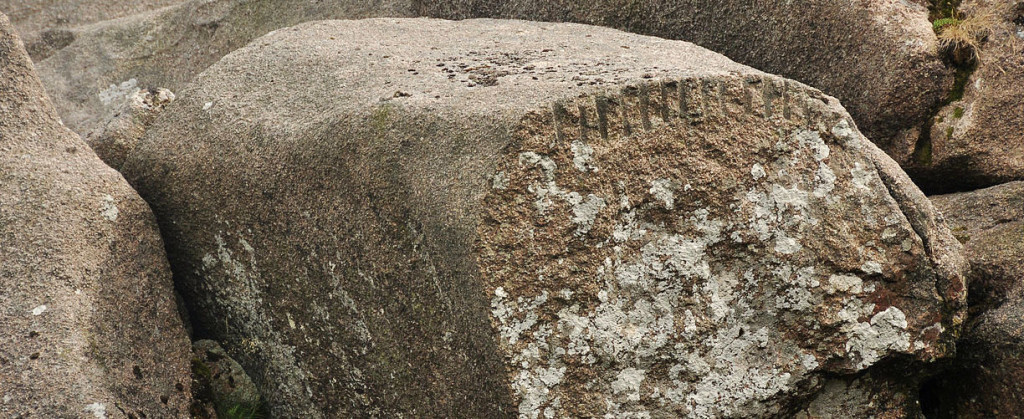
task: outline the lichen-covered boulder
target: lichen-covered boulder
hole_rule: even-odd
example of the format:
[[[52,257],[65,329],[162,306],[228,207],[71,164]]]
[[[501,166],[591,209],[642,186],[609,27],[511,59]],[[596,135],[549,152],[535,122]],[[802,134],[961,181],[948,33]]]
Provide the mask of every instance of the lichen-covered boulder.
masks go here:
[[[36,60],[39,74],[57,109],[67,126],[84,137],[96,132],[101,132],[112,114],[118,111],[120,104],[103,99],[122,94],[126,83],[143,90],[164,88],[174,92],[188,84],[193,77],[228,53],[273,30],[311,20],[406,15],[407,0],[344,0],[311,2],[307,0],[190,0],[164,9],[66,30],[66,39],[60,49],[44,60]]]
[[[104,165],[79,137],[61,125],[24,49],[6,17],[0,14],[0,417],[54,418],[59,417],[185,417],[190,400],[189,344],[175,306],[169,267],[152,212],[117,172]]]
[[[920,186],[930,193],[944,193],[982,188],[1011,181],[1024,180],[1024,0],[967,0],[962,6],[967,18],[982,19],[990,23],[989,32],[979,52],[980,58],[972,72],[963,73],[964,80],[959,88],[951,93],[953,101],[938,111],[930,127],[930,135],[920,144],[906,169]]]
[[[585,23],[613,27],[637,33],[693,42],[747,65],[796,80],[818,88],[840,100],[853,117],[862,132],[901,163],[907,161],[931,112],[945,97],[952,83],[953,71],[945,66],[939,53],[937,39],[929,19],[925,1],[887,0],[792,0],[786,1],[740,0],[710,1],[702,0],[596,0],[583,2],[567,0],[414,0],[419,15],[447,18],[485,17]]]
[[[185,0],[121,0],[117,1],[99,0],[0,0],[0,10],[8,15],[14,26],[24,39],[28,51],[34,60],[39,60],[55,50],[73,41],[73,35],[69,29],[91,23],[123,17],[180,3]]]
[[[334,417],[349,415],[484,416],[587,416],[622,415],[765,416],[786,412],[819,390],[826,376],[857,373],[899,353],[895,363],[949,356],[962,314],[965,264],[959,246],[923,196],[894,162],[861,135],[837,100],[807,86],[743,66],[693,45],[582,25],[485,20],[375,19],[308,23],[274,32],[229,55],[200,75],[151,127],[122,170],[153,206],[166,234],[170,254],[198,327],[218,340],[249,372],[275,416]]]
[[[978,191],[931,197],[936,206],[944,214],[955,234],[965,245],[971,266],[969,319],[962,339],[957,345],[959,353],[947,372],[933,379],[927,391],[935,395],[935,409],[945,417],[1003,417],[1024,411],[1024,361],[1020,358],[1024,350],[1024,182],[1013,182]]]

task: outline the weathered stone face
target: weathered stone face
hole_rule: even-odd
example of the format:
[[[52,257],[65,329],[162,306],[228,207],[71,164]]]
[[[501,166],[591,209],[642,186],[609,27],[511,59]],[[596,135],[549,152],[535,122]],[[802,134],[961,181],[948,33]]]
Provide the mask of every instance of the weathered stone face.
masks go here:
[[[549,410],[571,416],[620,415],[646,412],[659,415],[750,416],[780,413],[785,407],[775,396],[801,393],[819,384],[812,371],[852,372],[861,370],[892,353],[909,353],[926,360],[952,351],[942,339],[953,323],[945,304],[961,297],[962,288],[936,290],[936,275],[923,244],[881,180],[860,136],[841,113],[828,107],[826,97],[816,97],[774,78],[747,77],[675,80],[641,85],[558,104],[552,113],[529,116],[495,177],[501,180],[484,201],[485,214],[481,229],[480,269],[491,298],[492,317],[511,368],[512,386],[520,400],[520,413],[529,416]]]
[[[918,145],[916,153],[906,166],[908,171],[928,193],[944,193],[982,188],[1010,181],[1024,180],[1024,67],[1024,1],[969,0],[963,2],[962,8],[969,18],[990,17],[991,32],[981,44],[980,59],[971,71],[965,70],[963,84],[949,95],[953,101],[938,111],[931,124],[929,139]]]
[[[759,72],[692,45],[580,25],[517,22],[381,19],[312,23],[274,32],[225,57],[199,77],[159,119],[124,166],[125,175],[154,206],[167,235],[169,251],[202,332],[216,337],[249,372],[276,415],[473,415],[494,416],[676,414],[739,416],[780,414],[819,390],[823,373],[856,373],[898,353],[926,360],[950,354],[963,302],[963,260],[959,246],[899,168],[860,134],[836,100],[801,84]]]
[[[1020,325],[1024,314],[1024,187],[1024,182],[1013,182],[982,190],[931,197],[936,207],[942,211],[956,236],[964,243],[971,265],[969,319],[964,336],[958,344],[958,355],[946,372],[933,380],[929,391],[936,395],[935,409],[946,417],[997,417],[1024,410],[1024,394],[1021,390],[1024,377],[1024,362],[1019,358],[1024,346],[1024,331]]]
[[[103,164],[80,138],[61,125],[8,18],[0,14],[0,417],[183,417],[190,402],[189,345],[174,303],[170,273],[153,215],[147,206],[118,173]]]

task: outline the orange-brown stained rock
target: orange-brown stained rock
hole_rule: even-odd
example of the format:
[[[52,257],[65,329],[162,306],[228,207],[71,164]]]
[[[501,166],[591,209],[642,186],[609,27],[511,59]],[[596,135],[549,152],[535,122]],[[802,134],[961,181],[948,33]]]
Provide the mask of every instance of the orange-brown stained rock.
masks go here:
[[[375,19],[310,23],[274,32],[233,53],[200,75],[160,117],[123,168],[128,178],[153,205],[167,235],[169,252],[201,331],[215,337],[250,374],[275,416],[414,415],[422,416],[665,415],[761,416],[784,413],[820,389],[822,375],[854,373],[895,357],[905,362],[948,356],[961,319],[965,263],[959,245],[899,167],[859,133],[836,100],[806,86],[740,65],[694,45],[583,25],[484,20]]]
[[[189,344],[175,306],[168,266],[152,212],[117,172],[103,164],[81,139],[63,126],[49,102],[24,49],[7,18],[0,13],[0,417],[186,417],[190,399]]]

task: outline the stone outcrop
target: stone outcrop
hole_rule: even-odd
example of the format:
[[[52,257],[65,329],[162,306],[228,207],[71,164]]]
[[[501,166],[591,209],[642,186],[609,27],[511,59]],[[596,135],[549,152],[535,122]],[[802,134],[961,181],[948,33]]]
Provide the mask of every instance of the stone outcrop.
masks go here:
[[[1019,357],[1024,351],[1024,261],[1024,182],[1014,182],[978,191],[932,197],[933,202],[945,215],[956,236],[964,242],[972,269],[970,280],[970,317],[962,340],[958,344],[958,356],[948,372],[934,379],[927,390],[935,395],[936,417],[1004,417],[1024,411],[1024,361]]]
[[[100,0],[0,0],[0,12],[7,14],[17,31],[22,35],[29,53],[34,60],[41,59],[74,40],[72,28],[92,23],[119,18],[180,3],[185,0],[120,0],[116,1]]]
[[[990,32],[982,46],[980,57],[973,72],[965,70],[963,85],[950,94],[954,100],[938,112],[930,128],[930,135],[926,141],[922,142],[907,169],[923,189],[940,193],[976,189],[1016,180],[1024,180],[1024,1],[995,0],[964,1],[962,8],[967,18],[983,18],[990,22]]]
[[[404,15],[407,8],[403,0],[355,0],[311,2],[307,0],[191,0],[171,7],[118,20],[102,22],[69,30],[68,37],[73,40],[37,65],[39,74],[66,125],[84,137],[103,130],[110,116],[119,110],[118,104],[105,102],[102,97],[117,96],[126,82],[143,91],[162,88],[175,92],[189,83],[193,77],[228,53],[273,30],[312,20]]]
[[[879,363],[924,362],[949,355],[963,315],[965,262],[961,248],[928,202],[893,161],[861,135],[837,100],[805,85],[751,69],[693,45],[582,25],[483,20],[373,19],[309,23],[273,32],[226,56],[181,90],[130,156],[122,170],[157,212],[174,266],[199,334],[215,337],[251,376],[275,417],[393,416],[586,416],[623,415],[766,416],[787,413],[822,390],[827,378],[862,372]]]
[[[79,137],[62,126],[10,21],[0,13],[0,417],[183,417],[190,403],[189,345],[174,303],[170,272],[152,212],[117,172],[104,165]]]
[[[161,87],[176,91],[219,58],[269,31],[306,21],[341,18],[430,16],[444,18],[484,17],[577,22],[613,27],[637,33],[694,42],[748,65],[812,85],[841,100],[865,134],[902,163],[908,162],[923,126],[952,86],[952,71],[942,65],[926,8],[921,3],[898,0],[761,1],[729,0],[712,6],[701,0],[650,1],[600,0],[587,2],[535,0],[472,1],[466,0],[421,1],[415,0],[309,2],[305,0],[263,1],[235,0],[194,0],[162,11],[67,32],[68,45],[40,64],[42,77],[67,125],[84,136],[98,127],[107,111],[96,94],[135,78],[142,89]]]
[[[103,161],[115,169],[119,168],[144,134],[149,125],[153,123],[161,111],[176,98],[172,91],[160,88],[143,90],[137,87],[135,79],[131,79],[114,89],[108,89],[101,98],[105,108],[110,109],[111,113],[97,130],[84,134],[85,140]]]
[[[700,0],[597,0],[584,2],[565,0],[461,0],[427,1],[416,1],[418,14],[446,18],[491,17],[585,23],[612,27],[642,34],[689,41],[725,55],[741,63],[814,86],[839,99],[853,117],[862,132],[901,163],[907,161],[923,126],[952,85],[952,73],[942,62],[924,1],[888,0],[857,1],[853,0],[795,1],[734,0],[711,2]]]

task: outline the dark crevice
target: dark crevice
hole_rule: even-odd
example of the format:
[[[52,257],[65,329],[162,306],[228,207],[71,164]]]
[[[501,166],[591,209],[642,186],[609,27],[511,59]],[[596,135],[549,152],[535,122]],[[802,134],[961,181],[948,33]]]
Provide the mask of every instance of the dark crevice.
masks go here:
[[[933,166],[933,155],[934,147],[932,131],[940,116],[940,112],[952,103],[962,100],[971,77],[978,68],[978,63],[974,54],[965,54],[957,48],[947,48],[941,52],[944,65],[953,72],[954,83],[944,99],[933,107],[928,114],[930,116],[922,127],[909,163],[905,169],[916,185],[928,195],[942,194],[968,191],[990,186],[992,182],[970,174],[970,162],[966,159],[947,159],[940,167]],[[959,19],[963,17],[958,10],[961,0],[931,0],[929,7],[929,19],[933,22],[946,19]]]

